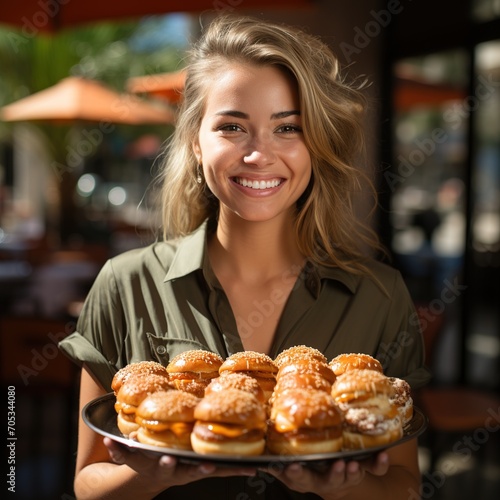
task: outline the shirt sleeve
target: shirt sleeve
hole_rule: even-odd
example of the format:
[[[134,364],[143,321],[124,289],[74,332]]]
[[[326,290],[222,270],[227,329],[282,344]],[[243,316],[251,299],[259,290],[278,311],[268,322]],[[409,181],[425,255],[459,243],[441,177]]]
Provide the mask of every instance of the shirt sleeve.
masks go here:
[[[376,357],[381,361],[386,375],[403,378],[409,383],[413,390],[428,384],[431,377],[430,371],[426,365],[424,344],[417,313],[407,288],[399,272],[397,272],[391,296],[391,304],[388,312],[385,333]]]
[[[119,295],[118,289],[110,260],[103,267],[97,277],[87,297],[76,326],[76,331],[61,341],[58,348],[80,366],[86,365],[92,373],[105,389],[109,391],[111,382],[116,369],[117,362],[120,358],[126,332],[123,305]]]

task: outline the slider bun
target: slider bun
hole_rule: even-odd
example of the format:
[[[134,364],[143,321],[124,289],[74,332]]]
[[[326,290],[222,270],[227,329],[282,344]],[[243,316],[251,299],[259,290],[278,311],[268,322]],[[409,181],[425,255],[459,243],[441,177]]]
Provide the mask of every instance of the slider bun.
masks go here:
[[[254,351],[241,351],[227,357],[219,369],[219,373],[222,375],[225,371],[234,372],[245,372],[251,375],[249,372],[259,372],[259,376],[266,377],[274,377],[278,370],[272,359],[266,354]]]
[[[274,401],[271,411],[271,420],[277,423],[281,420],[291,427],[287,430],[302,429],[316,429],[339,426],[343,423],[342,413],[331,396],[323,391],[302,389],[290,389],[278,394]]]
[[[229,388],[221,392],[212,392],[204,397],[195,408],[194,415],[197,420],[191,435],[191,444],[194,451],[203,454],[234,455],[260,455],[265,450],[265,438],[266,416],[265,406],[254,396],[250,392]]]
[[[116,395],[124,381],[131,375],[140,374],[159,374],[168,377],[166,367],[159,363],[154,361],[140,361],[128,364],[116,372],[112,379],[111,388]]]
[[[203,440],[194,433],[191,433],[191,444],[194,451],[201,454],[231,455],[232,456],[253,456],[260,455],[264,452],[265,446],[265,440],[264,438],[254,441],[240,441],[236,440],[218,441],[211,441]]]
[[[400,420],[396,418],[388,422],[388,428],[384,433],[375,435],[365,434],[348,430],[344,430],[343,435],[343,446],[345,450],[358,449],[364,449],[372,447],[382,446],[397,441],[403,436],[403,432]]]
[[[271,410],[271,418],[267,434],[267,445],[272,454],[300,454],[327,453],[340,451],[343,443],[342,430],[343,419],[342,414],[331,396],[323,391],[302,389],[289,389],[277,395]]]
[[[116,396],[116,400],[115,409],[118,411],[125,405],[137,407],[146,396],[154,392],[162,390],[173,390],[174,387],[167,377],[155,374],[139,374],[132,377],[129,377],[121,386]]]
[[[226,371],[222,375],[211,380],[211,381],[205,390],[205,395],[209,395],[213,392],[223,392],[229,388],[242,390],[252,394],[262,403],[266,402],[264,393],[258,381],[254,378],[245,374],[236,372],[233,373]]]
[[[274,361],[277,367],[280,368],[282,365],[287,364],[298,359],[307,358],[326,363],[327,359],[322,352],[317,349],[308,346],[302,345],[293,346],[283,351],[277,355]]]
[[[339,435],[329,436],[328,430],[322,433],[314,433],[314,438],[308,438],[306,431],[300,435],[296,436],[288,434],[282,434],[270,429],[267,436],[267,447],[272,454],[281,455],[304,455],[322,453],[333,453],[341,451],[343,447],[343,436],[341,430]]]
[[[199,398],[203,397],[205,393],[205,390],[211,379],[206,379],[196,380],[188,378],[186,379],[175,379],[171,381],[177,390],[184,392],[189,393]]]
[[[350,370],[357,369],[368,369],[377,371],[383,374],[383,368],[380,362],[375,358],[367,354],[361,353],[345,353],[337,356],[330,361],[329,365],[333,372],[338,376]]]
[[[273,402],[280,393],[286,390],[300,388],[298,389],[318,390],[330,394],[331,390],[332,384],[318,374],[316,373],[290,373],[278,378],[270,401],[271,405]]]
[[[116,423],[119,430],[123,435],[123,436],[128,437],[139,429],[139,425],[135,421],[134,415],[128,415],[122,412],[117,413],[117,419]]]
[[[361,449],[388,444],[401,438],[403,434],[402,422],[397,408],[391,401],[393,390],[390,379],[381,373],[373,370],[350,370],[338,377],[332,387],[332,395],[344,412],[344,431],[343,436],[345,449]]]
[[[206,378],[212,378],[218,375],[219,369],[223,362],[222,356],[210,351],[200,349],[185,351],[172,358],[167,367],[167,371],[172,379],[185,378],[199,379]]]
[[[277,374],[277,380],[289,374],[299,374],[314,373],[322,377],[330,383],[330,384],[334,382],[336,377],[335,375],[326,362],[323,362],[312,359],[302,358],[281,366]]]
[[[172,390],[174,391],[159,391],[149,395],[141,402],[136,411],[136,419],[139,423],[143,421],[174,422],[194,422],[194,409],[201,400],[193,395],[185,392]]]
[[[373,370],[365,369],[363,370],[352,370],[339,375],[333,384],[331,394],[338,403],[348,403],[357,399],[380,395],[390,396],[393,390],[392,385],[388,377],[381,373]]]
[[[136,412],[136,421],[139,425],[136,437],[139,442],[150,445],[189,450],[191,449],[190,435],[194,424],[194,409],[200,400],[193,395],[186,392],[176,391],[159,391],[148,396],[141,402]]]
[[[167,377],[155,374],[144,374],[144,373],[126,379],[121,386],[116,396],[114,407],[117,414],[117,425],[119,430],[126,436],[137,430],[139,426],[135,421],[135,413],[137,408],[144,398],[153,392],[175,390]]]
[[[257,380],[263,391],[265,396],[265,400],[268,401],[272,395],[276,381],[276,374],[278,370],[272,359],[266,354],[254,351],[242,351],[229,356],[223,363],[219,370],[220,376],[229,373],[243,373],[253,377]]]
[[[196,407],[194,411],[194,415],[197,420],[240,425],[243,425],[248,428],[257,428],[262,426],[266,419],[265,407],[255,396],[248,392],[237,389],[229,388],[221,392],[213,392],[202,399]]]

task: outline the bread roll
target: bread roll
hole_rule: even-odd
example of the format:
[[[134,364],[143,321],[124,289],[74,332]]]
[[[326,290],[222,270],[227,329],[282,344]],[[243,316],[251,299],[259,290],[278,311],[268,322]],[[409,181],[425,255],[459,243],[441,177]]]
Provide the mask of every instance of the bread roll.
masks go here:
[[[327,358],[318,349],[303,345],[299,345],[297,346],[293,346],[283,351],[277,355],[274,361],[279,370],[282,365],[291,363],[291,362],[305,358],[314,359],[320,362],[327,363]]]
[[[344,418],[343,445],[345,449],[362,449],[391,443],[401,438],[403,434],[402,423],[397,408],[391,403],[392,391],[392,385],[388,377],[375,370],[367,369],[363,370],[350,370],[338,376],[332,387],[332,395],[342,411]]]
[[[371,369],[383,373],[383,368],[380,362],[375,358],[370,355],[362,353],[345,353],[337,356],[330,361],[329,365],[336,376],[338,376],[350,370],[357,369]]]
[[[289,389],[276,395],[271,410],[271,416],[267,433],[267,446],[271,453],[280,454],[298,454],[327,453],[340,451],[343,443],[342,413],[334,401],[333,397],[323,391],[302,389]]]
[[[222,375],[212,380],[205,390],[205,395],[209,395],[213,392],[223,392],[228,389],[239,389],[250,393],[256,397],[262,404],[266,404],[266,397],[261,387],[256,379],[248,375],[236,372],[232,373],[225,371]]]
[[[241,351],[230,356],[224,361],[219,370],[220,375],[227,373],[241,373],[255,378],[263,390],[267,402],[272,394],[276,381],[276,374],[278,370],[272,359],[268,355],[254,351]]]
[[[190,436],[194,425],[194,409],[201,399],[189,393],[177,390],[171,391],[159,391],[149,395],[141,402],[136,411],[136,422],[139,426],[136,437],[139,442],[150,445],[178,449],[191,450]]]
[[[286,364],[282,364],[277,374],[277,379],[279,379],[290,374],[315,374],[325,379],[328,383],[332,384],[336,377],[334,373],[326,362],[318,361],[313,359],[301,358]]]
[[[192,350],[186,351],[174,357],[167,366],[167,371],[176,388],[185,392],[188,392],[198,397],[203,397],[205,389],[212,379],[219,375],[219,369],[223,362],[222,358],[219,354],[199,349],[201,350]]]
[[[121,433],[127,437],[138,430],[138,425],[135,420],[136,410],[139,405],[146,396],[158,391],[165,391],[174,390],[174,386],[170,382],[168,378],[162,375],[141,373],[127,378],[122,384],[116,396],[114,407],[117,414],[117,425]]]
[[[259,455],[263,453],[265,446],[266,414],[264,407],[251,393],[237,389],[229,388],[222,392],[213,392],[202,399],[195,409],[194,414],[196,420],[191,437],[191,442],[193,450],[201,454],[232,455],[237,456]]]
[[[116,372],[112,379],[111,388],[116,395],[124,381],[130,376],[141,374],[156,374],[168,377],[166,367],[159,363],[154,361],[140,361],[128,364]]]

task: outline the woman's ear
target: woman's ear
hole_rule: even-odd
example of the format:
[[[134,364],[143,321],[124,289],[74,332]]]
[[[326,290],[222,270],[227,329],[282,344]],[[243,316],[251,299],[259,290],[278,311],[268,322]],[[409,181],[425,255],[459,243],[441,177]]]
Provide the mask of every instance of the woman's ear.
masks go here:
[[[199,165],[200,163],[201,165],[202,161],[201,149],[200,149],[198,141],[194,141],[192,144],[192,148],[195,156]]]

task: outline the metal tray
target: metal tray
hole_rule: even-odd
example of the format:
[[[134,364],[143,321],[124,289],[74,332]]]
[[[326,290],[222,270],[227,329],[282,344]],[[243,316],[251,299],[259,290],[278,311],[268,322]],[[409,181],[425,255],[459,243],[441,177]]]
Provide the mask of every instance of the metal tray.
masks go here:
[[[114,407],[115,395],[111,392],[90,402],[83,408],[82,415],[84,422],[97,433],[129,447],[163,455],[167,454],[176,457],[181,463],[193,464],[204,462],[210,462],[228,466],[263,467],[273,464],[300,463],[317,468],[327,467],[331,461],[342,459],[347,460],[361,460],[366,459],[377,453],[393,446],[398,445],[415,438],[422,434],[427,427],[427,419],[418,407],[414,407],[414,414],[412,420],[405,426],[403,437],[399,440],[385,445],[358,450],[348,450],[332,453],[328,453],[301,455],[280,455],[266,454],[255,456],[233,456],[210,454],[199,454],[193,451],[187,451],[148,445],[123,436],[117,426],[117,415]]]

